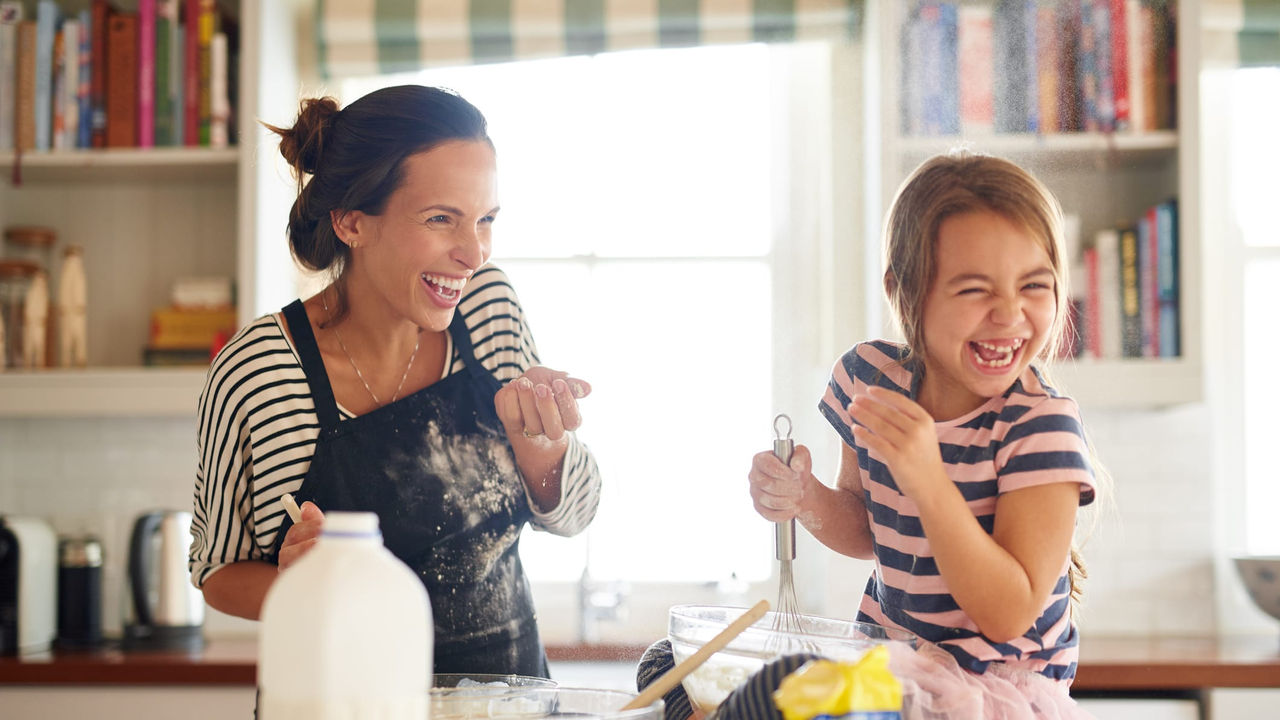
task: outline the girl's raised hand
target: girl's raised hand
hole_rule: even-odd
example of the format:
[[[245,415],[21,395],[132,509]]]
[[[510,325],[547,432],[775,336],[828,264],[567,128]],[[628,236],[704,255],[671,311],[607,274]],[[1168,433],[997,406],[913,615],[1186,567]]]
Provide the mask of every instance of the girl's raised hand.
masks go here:
[[[502,386],[494,396],[495,409],[513,445],[558,443],[565,434],[580,427],[582,420],[577,401],[589,395],[592,387],[585,381],[570,377],[567,373],[540,366],[530,367],[522,376]]]
[[[812,461],[810,452],[805,445],[796,445],[789,465],[785,464],[771,451],[760,452],[753,456],[752,465],[748,475],[751,495],[756,511],[767,520],[774,522],[782,522],[795,518],[799,513],[809,479],[816,482],[811,473]]]
[[[869,387],[866,392],[856,395],[846,409],[856,423],[851,430],[859,442],[883,459],[900,491],[915,500],[936,482],[947,480],[941,456],[935,423],[931,415],[920,405],[902,394],[878,387]]]

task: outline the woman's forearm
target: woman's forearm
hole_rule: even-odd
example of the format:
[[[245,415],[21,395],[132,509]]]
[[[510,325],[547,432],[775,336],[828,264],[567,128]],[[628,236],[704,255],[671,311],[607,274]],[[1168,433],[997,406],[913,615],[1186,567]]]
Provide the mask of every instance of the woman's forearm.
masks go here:
[[[259,561],[242,561],[225,566],[208,577],[203,584],[204,597],[209,606],[223,613],[253,620],[259,620],[265,595],[278,575],[277,565]]]

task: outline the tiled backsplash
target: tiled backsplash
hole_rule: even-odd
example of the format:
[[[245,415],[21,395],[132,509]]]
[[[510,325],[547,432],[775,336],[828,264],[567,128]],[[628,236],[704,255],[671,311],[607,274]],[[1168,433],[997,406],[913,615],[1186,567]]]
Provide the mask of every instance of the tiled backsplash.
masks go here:
[[[1212,556],[1214,543],[1210,452],[1201,429],[1207,425],[1207,410],[1201,405],[1162,411],[1138,412],[1086,412],[1086,420],[1098,453],[1114,479],[1114,493],[1084,551],[1090,566],[1082,625],[1085,632],[1103,634],[1165,634],[1210,633],[1215,630]],[[106,556],[104,620],[110,633],[118,631],[122,615],[123,561],[132,517],[146,510],[160,508],[188,509],[191,501],[195,456],[195,420],[182,418],[112,419],[0,419],[0,512],[48,517],[59,533],[93,533],[102,539]],[[831,583],[819,597],[842,606],[857,602],[847,595],[861,591],[862,580]],[[214,614],[207,623],[210,632],[251,632],[253,626]]]

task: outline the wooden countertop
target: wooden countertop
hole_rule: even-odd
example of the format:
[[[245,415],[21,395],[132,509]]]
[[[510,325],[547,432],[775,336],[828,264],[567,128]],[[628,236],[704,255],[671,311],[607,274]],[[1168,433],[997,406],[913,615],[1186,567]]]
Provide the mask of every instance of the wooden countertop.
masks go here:
[[[1074,691],[1177,691],[1211,687],[1280,688],[1280,641],[1273,637],[1222,638],[1094,638],[1083,641],[1078,674],[1073,686]],[[0,685],[256,685],[256,641],[252,639],[211,639],[204,650],[195,654],[149,652],[124,653],[117,649],[93,651],[43,653],[0,658]],[[554,661],[636,662],[646,646],[601,645],[597,646],[548,646],[548,657]]]

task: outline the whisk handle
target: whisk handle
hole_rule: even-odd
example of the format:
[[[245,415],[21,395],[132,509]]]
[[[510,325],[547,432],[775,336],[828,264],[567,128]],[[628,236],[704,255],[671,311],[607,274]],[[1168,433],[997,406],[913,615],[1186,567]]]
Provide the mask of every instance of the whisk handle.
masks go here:
[[[796,556],[795,546],[796,538],[795,519],[775,524],[775,555],[777,560],[793,560]],[[778,459],[788,464],[794,451],[794,441],[789,438],[779,438],[774,440],[773,447],[773,452]]]

